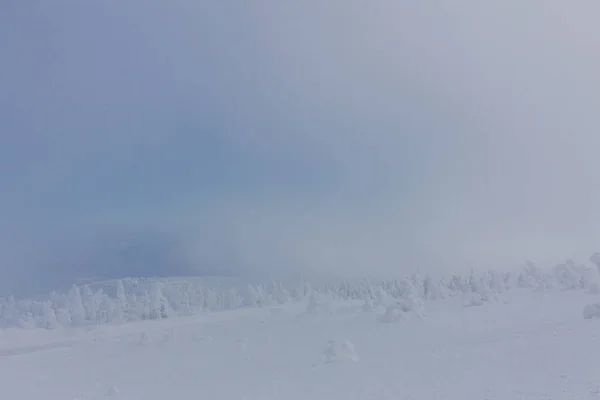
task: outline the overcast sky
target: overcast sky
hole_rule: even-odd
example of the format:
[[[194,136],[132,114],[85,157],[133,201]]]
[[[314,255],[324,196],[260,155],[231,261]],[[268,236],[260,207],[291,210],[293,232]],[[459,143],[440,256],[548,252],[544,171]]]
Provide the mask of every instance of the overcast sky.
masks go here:
[[[400,275],[417,271],[460,271],[472,268],[513,267],[527,259],[550,265],[571,257],[582,262],[600,246],[600,30],[597,23],[600,3],[592,0],[417,1],[391,0],[268,1],[138,0],[121,1],[3,0],[0,11],[0,293],[41,285],[34,282],[95,276],[186,273],[311,271],[353,275]],[[161,261],[128,270],[126,262],[117,269],[91,260],[89,251],[100,238],[124,239],[154,237],[155,243],[174,242],[169,251],[178,262]]]

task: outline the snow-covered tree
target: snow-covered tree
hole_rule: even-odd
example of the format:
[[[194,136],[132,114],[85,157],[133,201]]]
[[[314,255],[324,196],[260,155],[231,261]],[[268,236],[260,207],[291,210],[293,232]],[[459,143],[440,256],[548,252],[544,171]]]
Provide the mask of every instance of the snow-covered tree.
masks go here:
[[[66,308],[58,308],[54,310],[56,318],[56,319],[59,325],[63,327],[68,327],[72,325],[72,318],[70,313],[68,309]]]
[[[225,309],[235,309],[239,308],[242,304],[242,299],[238,292],[238,291],[234,286],[227,291],[225,299]]]
[[[81,297],[82,303],[84,310],[85,315],[85,319],[88,323],[95,324],[97,321],[97,309],[96,298],[93,293],[91,289],[88,285],[84,285]]]
[[[71,316],[72,325],[76,326],[80,326],[84,324],[86,315],[84,307],[82,303],[82,297],[79,288],[75,285],[73,285],[68,294],[68,309]]]
[[[97,316],[98,314],[98,320],[102,321],[102,323],[117,323],[122,321],[122,315],[117,308],[115,301],[109,297],[106,293],[100,292],[98,294],[99,300]]]
[[[582,286],[581,277],[574,265],[573,261],[569,260],[567,262],[558,265],[554,267],[554,274],[557,281],[564,289],[580,289]]]
[[[19,313],[17,308],[17,304],[14,296],[10,296],[7,298],[2,300],[1,304],[2,304],[1,310],[0,321],[0,327],[8,327],[15,326],[18,318],[19,317]]]
[[[385,306],[388,304],[390,297],[383,287],[379,287],[375,292],[376,296],[376,299],[375,306]]]
[[[48,329],[55,329],[60,326],[59,322],[56,315],[55,311],[52,307],[50,301],[48,301],[43,303],[43,307],[42,314],[38,321],[38,326]]]
[[[599,274],[600,272],[600,252],[596,252],[590,257],[589,261],[590,261],[597,267]]]
[[[496,271],[491,270],[488,274],[489,286],[490,289],[496,293],[503,293],[506,289],[505,281],[504,280],[501,274]]]

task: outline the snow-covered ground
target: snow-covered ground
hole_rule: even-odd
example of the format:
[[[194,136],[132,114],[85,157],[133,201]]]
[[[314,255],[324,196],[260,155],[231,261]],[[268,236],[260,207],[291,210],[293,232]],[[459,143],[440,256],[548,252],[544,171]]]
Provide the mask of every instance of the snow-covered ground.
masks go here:
[[[458,297],[426,302],[424,316],[411,315],[391,322],[381,318],[386,312],[382,305],[369,312],[371,306],[359,301],[335,301],[328,308],[308,304],[310,300],[266,308],[250,308],[199,315],[125,324],[50,330],[5,329],[0,331],[0,398],[25,400],[74,399],[211,399],[345,399],[449,399],[472,400],[497,399],[600,399],[600,355],[598,351],[600,320],[583,318],[583,307],[599,298],[583,290],[538,292],[518,289],[500,294],[500,301],[474,306]]]

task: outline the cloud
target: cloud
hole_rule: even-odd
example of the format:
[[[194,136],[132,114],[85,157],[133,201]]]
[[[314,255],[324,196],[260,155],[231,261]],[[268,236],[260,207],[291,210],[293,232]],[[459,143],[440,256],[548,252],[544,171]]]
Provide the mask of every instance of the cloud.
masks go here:
[[[600,58],[595,50],[600,33],[593,18],[599,10],[595,3],[568,4],[559,1],[515,0],[494,4],[465,0],[458,3],[418,3],[403,1],[259,2],[231,4],[178,0],[168,4],[154,1],[86,4],[9,2],[0,20],[0,50],[14,56],[4,63],[0,83],[4,138],[0,147],[0,177],[4,183],[0,211],[4,221],[6,274],[12,276],[18,265],[37,265],[50,254],[59,260],[67,242],[77,249],[81,231],[94,238],[108,231],[135,235],[151,231],[179,238],[191,271],[202,271],[202,266],[266,273],[306,270],[351,274],[401,274],[405,271],[512,266],[528,257],[546,263],[593,252],[600,238],[597,224],[600,170],[596,168],[599,120]]]

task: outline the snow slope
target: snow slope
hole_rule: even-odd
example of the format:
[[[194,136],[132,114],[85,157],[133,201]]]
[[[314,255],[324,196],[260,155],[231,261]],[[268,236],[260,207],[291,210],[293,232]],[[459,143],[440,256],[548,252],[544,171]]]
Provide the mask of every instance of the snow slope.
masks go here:
[[[307,312],[308,301],[271,308],[243,309],[189,317],[53,331],[10,329],[0,331],[0,399],[76,399],[239,399],[414,399],[453,399],[468,400],[501,399],[600,399],[600,359],[597,349],[600,320],[583,318],[582,311],[585,305],[598,300],[597,296],[579,290],[542,292],[515,290],[501,294],[499,303],[485,303],[480,306],[465,306],[465,299],[457,298],[426,302],[426,315],[386,323],[379,320],[386,310],[380,306],[371,311],[358,301],[339,301],[331,304],[330,311]],[[346,340],[356,353],[348,355],[347,347]]]

